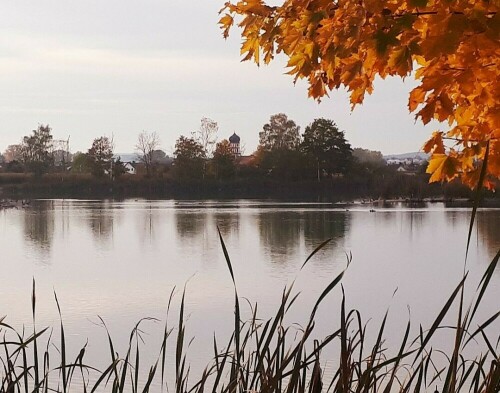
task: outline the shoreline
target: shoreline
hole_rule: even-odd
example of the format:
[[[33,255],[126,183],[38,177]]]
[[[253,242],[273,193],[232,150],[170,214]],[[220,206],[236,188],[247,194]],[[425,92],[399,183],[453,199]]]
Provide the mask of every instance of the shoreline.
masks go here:
[[[460,184],[454,183],[443,184],[428,183],[426,177],[415,177],[401,176],[384,183],[373,180],[367,183],[353,177],[329,179],[319,182],[315,180],[297,181],[289,181],[264,177],[252,178],[236,178],[224,181],[213,179],[185,180],[181,181],[167,177],[150,178],[134,176],[124,176],[113,181],[107,178],[98,178],[77,174],[58,174],[54,173],[37,178],[23,174],[12,176],[0,176],[0,199],[13,200],[48,199],[124,199],[131,198],[193,200],[233,200],[237,199],[256,200],[271,200],[297,202],[309,202],[333,204],[372,203],[384,203],[403,202],[413,204],[432,202],[439,202],[456,205],[470,205],[474,197],[474,192]],[[482,198],[486,205],[500,207],[500,199],[496,193],[484,191]]]
[[[375,208],[380,209],[391,209],[395,207],[399,204],[409,208],[425,208],[437,204],[444,204],[444,208],[472,208],[474,201],[467,198],[428,198],[420,199],[400,198],[371,200],[361,199],[356,199],[345,201],[330,202],[277,198],[166,198],[130,197],[101,197],[97,196],[92,198],[87,197],[83,198],[73,197],[70,198],[53,196],[55,197],[37,197],[25,199],[5,198],[0,198],[0,211],[11,209],[20,209],[31,208],[33,201],[94,201],[98,202],[103,201],[111,201],[115,202],[128,201],[142,202],[153,201],[157,202],[162,201],[172,201],[176,203],[195,203],[202,207],[208,204],[212,204],[216,205],[235,202],[251,202],[257,205],[276,205],[276,207],[309,207],[313,208],[318,207],[340,209],[347,211],[352,208],[357,208],[361,207],[370,208],[370,211],[375,212]],[[480,201],[479,208],[500,209],[500,198],[485,198]]]

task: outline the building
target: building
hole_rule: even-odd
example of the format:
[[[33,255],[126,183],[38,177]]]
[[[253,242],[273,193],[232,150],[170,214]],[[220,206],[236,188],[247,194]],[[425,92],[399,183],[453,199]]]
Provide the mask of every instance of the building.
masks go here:
[[[240,144],[240,137],[235,133],[229,137],[230,147],[231,151],[235,158],[239,157],[241,155]]]
[[[125,172],[132,175],[136,175],[137,171],[136,169],[135,162],[124,162],[123,165]]]

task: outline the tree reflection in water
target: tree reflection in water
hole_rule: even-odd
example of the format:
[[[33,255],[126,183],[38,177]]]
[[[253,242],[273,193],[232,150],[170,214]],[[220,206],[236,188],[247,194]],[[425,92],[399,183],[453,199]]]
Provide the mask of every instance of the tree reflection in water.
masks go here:
[[[206,227],[207,216],[205,212],[194,212],[186,210],[178,209],[175,214],[176,226],[177,232],[183,240],[193,240],[200,236],[200,235],[204,233],[205,225]]]
[[[300,214],[300,220],[304,236],[305,244],[308,249],[313,249],[327,239],[331,238],[334,240],[326,247],[333,247],[345,237],[345,233],[348,228],[350,218],[350,214],[346,212],[318,211],[317,210],[311,211],[306,210]]]
[[[88,205],[89,211],[88,220],[88,224],[94,237],[101,242],[107,241],[112,238],[115,212],[117,206],[112,206],[112,202],[104,200],[105,201],[99,201]]]
[[[259,232],[261,241],[274,262],[284,263],[287,262],[287,257],[296,253],[300,244],[301,226],[298,218],[299,213],[291,211],[272,211],[270,212],[264,212],[259,215]]]
[[[331,237],[334,240],[325,247],[323,251],[334,249],[338,247],[342,243],[349,226],[350,216],[348,212],[338,211],[319,210],[313,209],[309,210],[288,211],[278,211],[262,213],[259,217],[259,227],[260,239],[273,261],[281,263],[286,263],[291,256],[301,254],[301,248],[304,247],[302,254],[311,252],[320,244]]]
[[[239,235],[240,225],[240,215],[237,211],[235,212],[219,213],[215,213],[213,216],[214,223],[219,229],[224,238],[232,234]]]
[[[485,245],[484,249],[490,250],[490,258],[493,258],[495,254],[495,250],[500,249],[500,231],[498,224],[500,221],[500,210],[488,210],[486,211],[478,211],[476,218],[476,227],[477,235],[476,239],[481,239],[477,241],[481,241]],[[497,270],[500,275],[500,265]]]
[[[136,226],[138,239],[142,245],[149,244],[154,244],[156,240],[157,236],[158,227],[161,226],[161,217],[160,212],[151,201],[145,204],[139,211],[137,220],[139,224]]]
[[[54,201],[38,200],[33,202],[30,206],[24,210],[24,230],[25,238],[29,240],[34,245],[36,250],[43,256],[48,256],[50,253],[50,249],[53,241],[54,233]]]

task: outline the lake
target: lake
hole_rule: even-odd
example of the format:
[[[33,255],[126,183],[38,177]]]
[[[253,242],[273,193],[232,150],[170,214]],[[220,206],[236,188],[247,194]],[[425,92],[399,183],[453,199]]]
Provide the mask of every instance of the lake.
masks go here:
[[[0,316],[7,315],[6,321],[18,328],[31,325],[31,299],[32,279],[36,282],[37,304],[37,326],[58,326],[58,314],[53,292],[57,292],[72,358],[88,338],[89,358],[97,363],[109,357],[104,329],[99,325],[99,316],[105,321],[121,352],[135,323],[141,318],[152,317],[164,320],[170,292],[176,288],[171,318],[174,323],[182,290],[186,285],[187,336],[195,338],[187,354],[196,371],[210,361],[214,331],[223,342],[231,332],[234,302],[232,282],[217,233],[219,228],[228,250],[244,312],[249,313],[245,297],[252,304],[257,302],[262,316],[269,316],[279,305],[283,288],[295,281],[295,291],[302,293],[288,316],[291,322],[306,323],[312,306],[322,291],[346,266],[348,256],[353,256],[343,281],[348,307],[357,308],[376,330],[385,311],[389,309],[388,337],[398,343],[409,316],[416,327],[420,323],[428,327],[462,277],[470,211],[462,208],[447,208],[442,204],[421,204],[416,207],[402,203],[340,207],[329,204],[293,203],[258,201],[38,200],[23,209],[9,209],[0,212],[1,273],[0,278]],[[465,269],[469,271],[467,288],[471,294],[500,246],[500,209],[479,209]],[[329,334],[338,327],[338,308],[341,292],[337,289],[329,295],[318,311],[318,334]],[[500,271],[497,267],[478,316],[480,323],[499,309]],[[144,321],[145,356],[156,357],[163,322]],[[317,253],[304,268],[299,270],[309,254],[328,237],[333,240]]]

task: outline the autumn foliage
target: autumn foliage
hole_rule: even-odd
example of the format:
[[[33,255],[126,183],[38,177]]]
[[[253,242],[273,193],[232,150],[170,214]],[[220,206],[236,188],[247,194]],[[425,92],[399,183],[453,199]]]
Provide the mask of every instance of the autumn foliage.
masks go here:
[[[431,175],[430,181],[447,181],[458,178],[472,187],[477,184],[486,151],[489,151],[484,185],[493,189],[500,176],[500,136],[499,73],[498,60],[500,53],[499,39],[500,29],[499,2],[495,0],[392,0],[388,1],[370,0],[285,0],[280,6],[270,6],[260,0],[246,0],[232,3],[228,2],[221,11],[220,25],[226,38],[237,16],[243,40],[241,51],[244,60],[269,63],[277,53],[283,53],[288,59],[288,73],[296,79],[308,79],[310,96],[318,100],[330,91],[345,86],[349,92],[352,107],[363,102],[366,93],[372,94],[375,77],[400,76],[413,76],[421,83],[411,91],[408,104],[410,110],[425,124],[434,119],[447,124],[446,129],[436,131],[423,147],[424,151],[433,153],[427,170]]]

